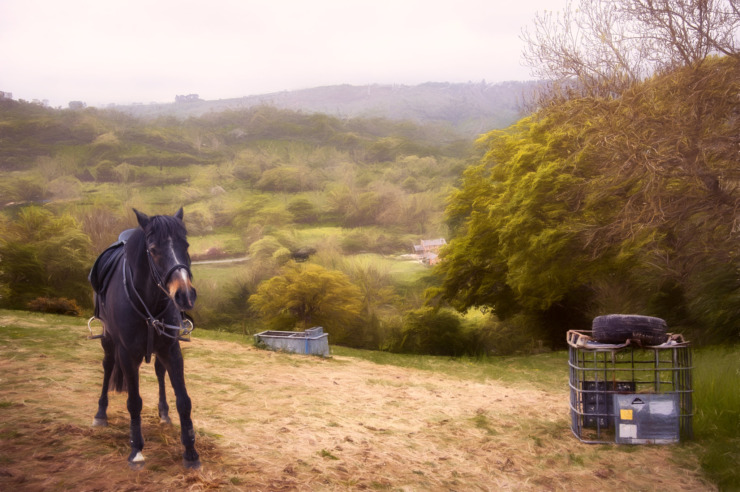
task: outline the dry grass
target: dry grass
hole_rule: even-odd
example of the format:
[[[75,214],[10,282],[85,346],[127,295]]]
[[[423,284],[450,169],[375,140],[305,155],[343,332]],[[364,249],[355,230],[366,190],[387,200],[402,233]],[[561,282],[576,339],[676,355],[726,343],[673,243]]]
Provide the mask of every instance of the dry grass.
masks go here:
[[[0,490],[353,490],[714,490],[702,477],[691,443],[678,453],[669,446],[588,446],[573,438],[568,426],[568,395],[560,390],[546,391],[495,382],[470,381],[432,372],[376,364],[349,357],[323,359],[262,351],[237,342],[197,339],[185,346],[186,374],[203,467],[199,472],[182,469],[178,427],[158,424],[155,380],[152,365],[142,365],[146,469],[136,472],[127,467],[128,416],[123,395],[112,395],[107,428],[90,428],[98,397],[102,350],[97,342],[85,340],[84,323],[78,319],[0,312]]]

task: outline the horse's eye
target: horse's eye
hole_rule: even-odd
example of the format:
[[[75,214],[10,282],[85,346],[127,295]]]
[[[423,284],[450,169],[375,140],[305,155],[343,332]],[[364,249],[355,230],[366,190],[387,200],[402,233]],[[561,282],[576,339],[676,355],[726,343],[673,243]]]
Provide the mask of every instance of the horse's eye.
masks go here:
[[[150,245],[148,248],[151,254],[155,254],[156,256],[157,251],[157,247],[154,245]]]

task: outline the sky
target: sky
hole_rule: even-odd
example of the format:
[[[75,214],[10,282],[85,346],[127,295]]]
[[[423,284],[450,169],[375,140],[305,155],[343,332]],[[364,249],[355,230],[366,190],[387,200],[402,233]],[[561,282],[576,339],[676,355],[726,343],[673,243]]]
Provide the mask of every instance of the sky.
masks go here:
[[[82,101],[90,105],[174,102],[175,95],[198,94],[201,99],[216,100],[338,84],[393,84],[414,85],[427,82],[497,82],[532,79],[522,60],[521,28],[530,26],[537,12],[563,9],[566,0],[0,0],[0,91],[11,92],[14,99],[47,101],[53,107],[66,107],[70,101]]]

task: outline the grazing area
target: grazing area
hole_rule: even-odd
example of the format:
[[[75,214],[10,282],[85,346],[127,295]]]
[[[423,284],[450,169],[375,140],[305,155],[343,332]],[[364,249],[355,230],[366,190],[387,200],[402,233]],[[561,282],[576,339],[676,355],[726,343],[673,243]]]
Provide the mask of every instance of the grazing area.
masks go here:
[[[102,371],[100,343],[86,339],[87,331],[82,318],[0,310],[0,490],[162,490],[166,489],[333,490],[716,490],[703,473],[699,462],[709,443],[701,440],[670,446],[593,446],[580,443],[569,430],[566,356],[562,353],[481,360],[402,355],[337,348],[331,359],[259,350],[246,338],[230,333],[196,330],[192,343],[182,345],[202,466],[201,470],[185,470],[181,465],[178,426],[160,424],[157,412],[157,385],[152,363],[141,370],[142,423],[147,461],[145,469],[133,472],[126,464],[128,427],[125,395],[111,394],[107,428],[92,428]]]

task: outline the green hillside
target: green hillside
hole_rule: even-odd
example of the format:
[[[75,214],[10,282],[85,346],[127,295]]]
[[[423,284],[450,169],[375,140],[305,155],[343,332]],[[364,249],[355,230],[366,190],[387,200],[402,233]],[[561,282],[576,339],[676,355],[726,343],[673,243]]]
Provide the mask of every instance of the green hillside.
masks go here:
[[[422,239],[445,237],[447,230],[442,217],[446,197],[475,153],[471,142],[443,128],[381,119],[346,119],[264,107],[207,114],[198,118],[141,120],[113,110],[55,110],[24,102],[0,101],[0,208],[5,239],[2,260],[6,267],[0,276],[3,292],[0,301],[5,307],[24,308],[37,298],[71,298],[82,311],[89,310],[91,298],[85,276],[96,255],[114,241],[120,231],[135,225],[132,207],[151,213],[171,213],[184,205],[193,259],[202,261],[250,257],[248,262],[195,265],[194,269],[200,299],[194,317],[206,327],[254,331],[262,327],[247,301],[262,281],[277,275],[292,262],[292,255],[305,250],[328,272],[339,272],[361,286],[363,312],[353,312],[351,325],[327,329],[349,344],[374,348],[395,343],[386,331],[398,331],[403,313],[421,307],[430,269],[422,264],[400,258]]]

